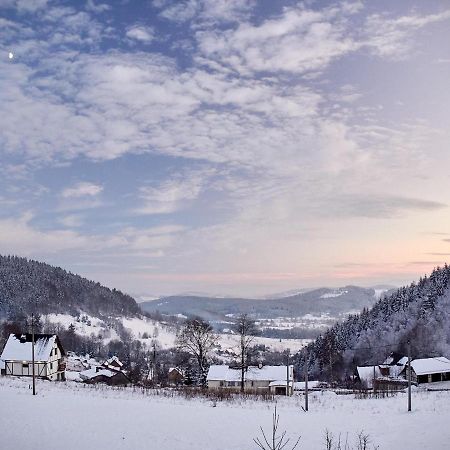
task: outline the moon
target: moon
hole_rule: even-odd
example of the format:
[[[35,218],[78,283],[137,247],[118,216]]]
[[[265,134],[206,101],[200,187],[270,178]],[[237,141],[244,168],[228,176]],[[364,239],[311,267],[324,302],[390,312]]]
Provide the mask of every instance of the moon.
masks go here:
[[[11,52],[10,51],[8,55],[9,59],[13,59],[14,58],[14,54]]]

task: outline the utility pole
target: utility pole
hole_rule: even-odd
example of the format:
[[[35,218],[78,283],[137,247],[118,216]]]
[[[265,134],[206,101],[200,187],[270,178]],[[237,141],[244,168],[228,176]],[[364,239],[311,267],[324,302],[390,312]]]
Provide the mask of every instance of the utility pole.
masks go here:
[[[407,343],[408,349],[408,412],[412,411],[411,410],[411,348],[409,339]]]
[[[152,379],[153,385],[156,385],[157,377],[156,359],[157,357],[156,346],[156,342],[153,342],[153,370]]]
[[[373,392],[375,395],[375,388],[376,372],[376,367],[374,363],[373,370]]]
[[[32,383],[33,395],[36,395],[35,380],[35,346],[34,325],[34,315],[32,312],[31,319],[31,325],[32,345]]]
[[[286,384],[286,396],[289,396],[289,359],[290,349],[287,349],[287,367]]]
[[[305,364],[305,371],[304,375],[305,383],[305,411],[308,411],[308,379],[309,359],[309,355],[307,351],[306,355]]]

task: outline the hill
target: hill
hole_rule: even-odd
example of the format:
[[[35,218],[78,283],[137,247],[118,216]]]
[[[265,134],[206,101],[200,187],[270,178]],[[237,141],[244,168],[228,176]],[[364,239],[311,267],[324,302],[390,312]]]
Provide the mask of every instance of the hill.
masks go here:
[[[33,312],[41,314],[67,314],[76,315],[81,312],[86,313],[98,318],[126,316],[132,317],[140,314],[140,309],[133,298],[117,290],[105,287],[96,282],[88,280],[59,268],[44,263],[15,256],[0,256],[0,318],[13,318],[29,314]]]
[[[401,288],[377,301],[371,309],[365,309],[360,314],[352,315],[345,321],[333,326],[304,349],[299,356],[300,370],[304,367],[307,356],[309,354],[309,364],[312,375],[330,378],[341,378],[352,373],[356,365],[379,364],[393,351],[406,354],[409,340],[413,358],[441,355],[450,356],[450,268],[446,265],[441,268],[436,268],[428,277],[426,276],[406,287]]]
[[[261,299],[202,297],[198,296],[171,296],[140,303],[142,310],[149,312],[175,315],[180,314],[188,316],[196,315],[212,321],[225,320],[231,316],[244,313],[250,314],[256,318],[284,318],[301,317],[307,314],[318,315],[329,315],[335,317],[361,310],[366,307],[372,306],[376,299],[374,290],[353,286],[347,286],[337,289],[321,288],[281,298]]]
[[[143,311],[157,315],[166,314],[180,317],[199,316],[211,323],[217,331],[228,333],[233,317],[244,313],[248,314],[256,320],[262,336],[277,339],[308,339],[317,337],[320,332],[328,328],[338,321],[346,318],[348,314],[357,312],[372,305],[379,297],[379,291],[353,286],[347,286],[342,288],[334,289],[324,288],[308,290],[293,291],[293,295],[279,296],[268,298],[251,299],[247,298],[224,298],[190,295],[172,296],[145,302],[139,304]]]

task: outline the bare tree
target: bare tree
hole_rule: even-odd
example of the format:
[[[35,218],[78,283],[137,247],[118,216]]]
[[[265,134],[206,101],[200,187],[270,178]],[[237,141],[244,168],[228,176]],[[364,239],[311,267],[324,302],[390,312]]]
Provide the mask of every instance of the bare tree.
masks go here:
[[[185,351],[194,357],[197,361],[199,372],[199,380],[202,386],[206,387],[206,381],[208,365],[207,360],[208,354],[217,343],[217,337],[209,323],[200,318],[193,318],[187,320],[177,336],[176,344],[179,349]]]
[[[280,435],[277,434],[279,423],[279,416],[276,405],[275,406],[272,422],[272,426],[271,435],[267,437],[264,432],[264,430],[260,427],[263,439],[258,438],[254,438],[253,441],[263,450],[281,450],[285,448],[290,442],[290,438],[286,438],[286,431],[283,431]],[[295,444],[289,449],[294,450],[299,443],[301,437],[299,436]]]
[[[250,318],[247,314],[241,314],[237,319],[234,328],[235,332],[239,335],[239,357],[240,361],[239,363],[241,371],[241,382],[240,389],[242,393],[244,390],[244,385],[245,371],[248,366],[248,350],[254,339],[254,338],[258,331],[255,321]]]

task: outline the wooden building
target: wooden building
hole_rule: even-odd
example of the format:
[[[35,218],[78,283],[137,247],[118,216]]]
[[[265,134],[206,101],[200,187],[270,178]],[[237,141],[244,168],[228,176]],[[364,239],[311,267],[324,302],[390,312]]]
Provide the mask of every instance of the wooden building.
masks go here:
[[[34,362],[35,376],[39,378],[46,379],[54,381],[65,380],[65,352],[57,336],[50,334],[35,334],[34,357]],[[1,372],[5,375],[16,376],[27,376],[31,377],[33,373],[32,354],[32,334],[10,334],[1,354],[0,357],[4,367]]]
[[[450,380],[450,360],[442,356],[440,357],[418,359],[414,359],[411,363],[411,368],[412,372],[411,375],[412,381],[419,384],[426,383],[444,381]],[[408,369],[406,366],[401,374],[407,379],[408,377]]]
[[[177,367],[170,367],[168,371],[168,384],[177,386],[184,383],[184,374],[183,370]]]

